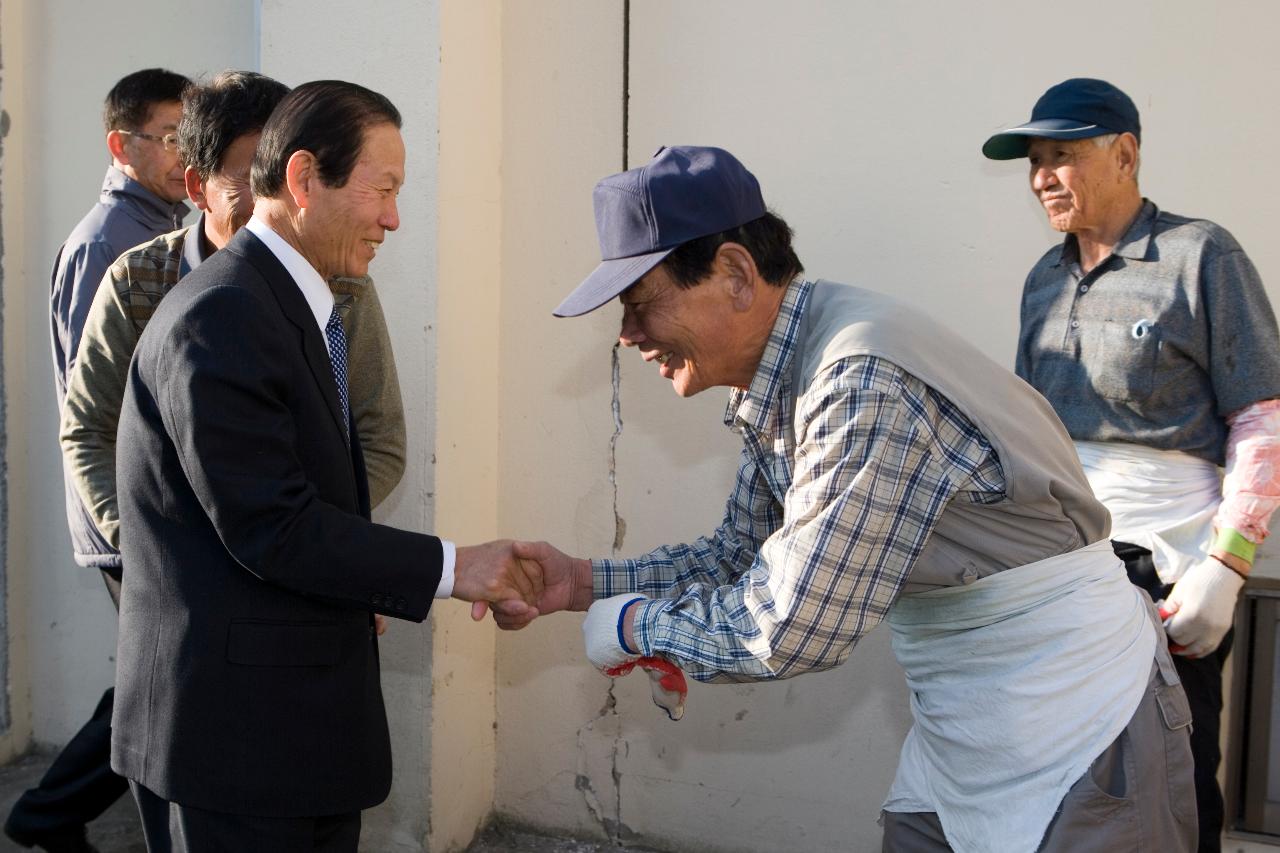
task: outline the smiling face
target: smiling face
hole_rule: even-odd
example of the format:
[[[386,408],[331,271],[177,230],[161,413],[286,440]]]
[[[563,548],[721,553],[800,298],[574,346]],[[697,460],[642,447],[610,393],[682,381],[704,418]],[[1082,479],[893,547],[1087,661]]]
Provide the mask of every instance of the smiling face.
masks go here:
[[[308,184],[307,198],[297,233],[303,253],[323,277],[343,276],[354,277],[366,275],[368,268],[387,232],[396,230],[399,225],[397,197],[405,177],[405,150],[400,132],[392,123],[379,123],[366,128],[360,154],[345,184],[340,187],[327,186],[313,174]]]
[[[159,197],[169,202],[186,200],[187,194],[183,171],[176,148],[167,151],[162,141],[128,133],[122,140],[124,154],[122,166],[126,174]],[[176,133],[182,110],[181,101],[166,101],[153,104],[147,120],[138,131],[153,137],[162,137]]]
[[[1102,149],[1092,139],[1060,140],[1034,137],[1028,147],[1031,187],[1047,213],[1050,226],[1059,232],[1076,233],[1099,228],[1107,222],[1111,214],[1113,202],[1125,181],[1118,150],[1121,139]]]
[[[715,272],[690,288],[678,287],[661,263],[621,294],[623,316],[619,342],[624,346],[636,346],[646,362],[657,363],[660,376],[671,381],[677,394],[686,398],[717,385],[745,387],[755,373],[755,362],[745,364],[742,343],[735,331],[738,325],[733,296],[727,283]]]

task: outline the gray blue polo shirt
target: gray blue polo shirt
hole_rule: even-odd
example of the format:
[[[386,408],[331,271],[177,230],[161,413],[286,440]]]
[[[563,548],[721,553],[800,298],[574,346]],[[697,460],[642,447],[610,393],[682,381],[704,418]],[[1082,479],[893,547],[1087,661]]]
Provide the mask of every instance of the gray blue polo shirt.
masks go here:
[[[1081,269],[1074,234],[1046,253],[1029,273],[1024,286],[1016,372],[1048,399],[1075,440],[1134,442],[1158,449],[1180,451],[1223,465],[1228,415],[1258,401],[1280,397],[1280,338],[1275,317],[1254,265],[1230,233],[1212,222],[1164,213],[1146,199],[1140,213],[1111,255],[1086,275]]]

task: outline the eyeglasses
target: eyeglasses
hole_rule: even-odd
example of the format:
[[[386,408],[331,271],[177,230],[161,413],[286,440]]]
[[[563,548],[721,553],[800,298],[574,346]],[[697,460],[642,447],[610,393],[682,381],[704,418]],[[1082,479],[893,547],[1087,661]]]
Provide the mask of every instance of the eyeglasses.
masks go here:
[[[178,146],[178,137],[173,133],[166,134],[162,136],[136,131],[121,130],[120,133],[153,141],[159,142],[166,151],[176,151]]]

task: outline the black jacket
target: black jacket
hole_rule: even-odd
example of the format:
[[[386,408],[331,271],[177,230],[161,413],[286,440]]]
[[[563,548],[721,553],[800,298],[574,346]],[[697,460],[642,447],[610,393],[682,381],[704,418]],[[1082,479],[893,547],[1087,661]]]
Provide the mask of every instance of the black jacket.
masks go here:
[[[391,785],[390,751],[371,612],[424,620],[441,576],[442,550],[439,539],[371,523],[359,442],[349,447],[326,349],[314,316],[295,282],[261,241],[244,228],[228,245],[182,281],[162,302],[141,338],[130,372],[119,429],[117,468],[122,550],[127,571],[121,605],[111,766],[166,799],[209,810],[280,817],[330,815],[369,807],[385,799]]]

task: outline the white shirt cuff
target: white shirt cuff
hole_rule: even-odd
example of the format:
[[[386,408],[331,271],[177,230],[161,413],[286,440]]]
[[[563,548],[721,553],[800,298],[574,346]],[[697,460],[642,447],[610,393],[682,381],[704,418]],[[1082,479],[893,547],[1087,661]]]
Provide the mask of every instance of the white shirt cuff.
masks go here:
[[[443,563],[440,581],[434,596],[436,599],[451,598],[455,580],[456,546],[452,541],[441,539],[443,554]]]

